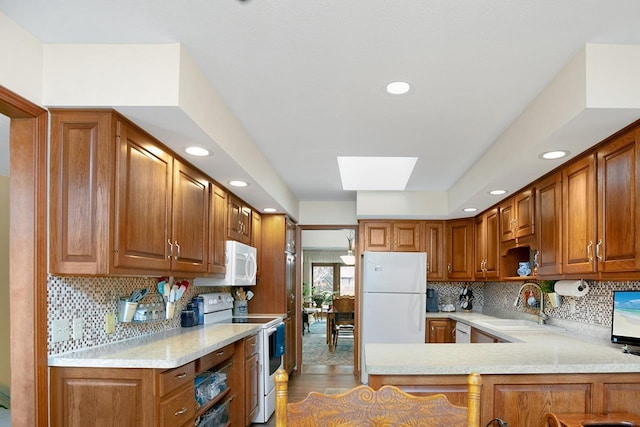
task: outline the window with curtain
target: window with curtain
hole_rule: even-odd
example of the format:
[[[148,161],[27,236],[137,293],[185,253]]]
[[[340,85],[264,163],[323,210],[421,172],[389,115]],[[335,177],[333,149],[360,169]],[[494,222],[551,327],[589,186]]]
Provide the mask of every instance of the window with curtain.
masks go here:
[[[339,263],[312,263],[312,279],[314,294],[324,292],[328,292],[339,295],[355,295],[355,267],[346,265]]]

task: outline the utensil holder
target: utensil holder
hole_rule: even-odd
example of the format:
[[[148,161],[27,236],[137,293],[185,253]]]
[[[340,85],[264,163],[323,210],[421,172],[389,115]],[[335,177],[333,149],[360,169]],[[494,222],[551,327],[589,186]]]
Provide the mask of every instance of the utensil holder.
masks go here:
[[[120,300],[119,304],[119,308],[118,319],[120,322],[127,323],[131,322],[138,305],[138,302],[131,302],[127,300]]]
[[[175,302],[167,302],[166,305],[165,315],[166,319],[172,319],[174,316],[176,304]]]
[[[243,317],[248,315],[247,302],[246,300],[235,300],[233,304],[233,315],[236,316],[243,316]]]

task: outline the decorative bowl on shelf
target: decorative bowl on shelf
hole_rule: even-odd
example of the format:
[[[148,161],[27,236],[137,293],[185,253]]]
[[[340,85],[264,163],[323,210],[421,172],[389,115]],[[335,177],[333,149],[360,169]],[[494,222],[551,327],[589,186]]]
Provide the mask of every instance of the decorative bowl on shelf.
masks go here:
[[[517,271],[517,274],[522,277],[527,276],[529,276],[531,272],[530,263],[528,262],[519,262],[519,267]]]

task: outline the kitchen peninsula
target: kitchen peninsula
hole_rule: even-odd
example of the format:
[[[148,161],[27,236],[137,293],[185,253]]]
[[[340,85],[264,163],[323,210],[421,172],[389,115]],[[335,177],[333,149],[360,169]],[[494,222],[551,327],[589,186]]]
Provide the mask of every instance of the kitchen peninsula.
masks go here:
[[[194,424],[194,419],[205,416],[208,410],[228,405],[228,417],[232,425],[249,425],[252,402],[252,374],[250,361],[256,347],[256,336],[261,326],[250,324],[215,324],[186,328],[181,328],[94,348],[49,356],[51,380],[51,426],[86,425],[111,420],[108,424],[134,425],[145,426]],[[213,399],[197,409],[194,404],[195,377],[209,370],[221,372],[226,376],[226,387]]]
[[[500,343],[450,344],[368,344],[365,349],[367,371],[369,375],[369,385],[376,389],[385,384],[394,384],[415,393],[445,393],[452,402],[463,403],[466,399],[466,377],[471,371],[480,373],[483,377],[481,424],[485,426],[492,418],[499,417],[509,422],[512,427],[537,425],[546,412],[568,413],[573,412],[582,413],[629,412],[640,415],[640,357],[622,352],[619,347],[591,342],[573,337],[564,330],[553,326],[507,331],[486,327],[482,322],[492,317],[474,313],[440,313],[442,317],[448,317],[497,338]]]

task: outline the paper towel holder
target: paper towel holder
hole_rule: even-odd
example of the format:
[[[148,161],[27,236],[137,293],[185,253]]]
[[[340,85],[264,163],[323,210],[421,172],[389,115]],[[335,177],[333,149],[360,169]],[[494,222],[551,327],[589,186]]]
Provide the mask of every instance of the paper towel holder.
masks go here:
[[[587,282],[582,279],[577,280],[560,280],[555,284],[554,289],[557,294],[562,296],[569,297],[582,297],[586,295],[589,290],[589,286]]]

